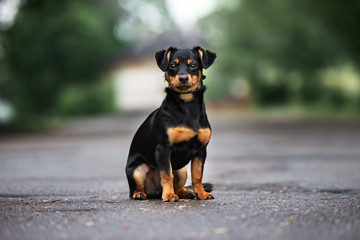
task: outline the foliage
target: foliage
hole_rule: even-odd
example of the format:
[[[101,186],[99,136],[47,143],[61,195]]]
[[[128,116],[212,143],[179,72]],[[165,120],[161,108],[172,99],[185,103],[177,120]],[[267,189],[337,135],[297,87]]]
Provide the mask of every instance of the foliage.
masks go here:
[[[92,115],[102,113],[109,113],[115,110],[115,96],[113,91],[112,86],[110,81],[102,81],[89,84],[72,85],[64,89],[57,100],[57,107],[61,115],[65,116],[88,115]]]
[[[251,98],[258,105],[270,105],[287,104],[295,102],[310,105],[322,102],[327,98],[329,104],[335,107],[342,101],[343,104],[360,99],[360,94],[351,100],[344,93],[324,85],[320,77],[322,72],[332,68],[341,68],[345,65],[359,66],[360,60],[360,35],[357,24],[360,20],[360,5],[358,0],[351,0],[344,4],[335,0],[322,0],[318,1],[302,0],[282,0],[272,1],[252,0],[232,1],[230,7],[225,4],[219,11],[200,22],[205,33],[210,33],[219,54],[218,68],[213,74],[220,73],[215,79],[222,79],[211,84],[220,84],[225,87],[216,97],[225,97],[231,94],[233,83],[242,78],[246,79],[251,91]]]
[[[103,70],[103,62],[113,50],[118,49],[121,45],[114,35],[115,24],[119,18],[115,14],[120,12],[114,9],[119,5],[115,0],[109,1],[105,4],[100,4],[100,0],[83,1],[65,0],[60,1],[38,0],[28,0],[23,3],[18,12],[13,25],[3,33],[3,37],[5,52],[5,61],[8,77],[2,84],[2,97],[9,99],[15,107],[18,119],[30,116],[42,118],[59,114],[57,102],[63,91],[73,85],[82,86],[89,84],[93,86],[101,77]],[[84,94],[83,90],[79,90],[79,94]],[[97,106],[97,112],[102,107]],[[103,107],[108,111],[108,106]]]

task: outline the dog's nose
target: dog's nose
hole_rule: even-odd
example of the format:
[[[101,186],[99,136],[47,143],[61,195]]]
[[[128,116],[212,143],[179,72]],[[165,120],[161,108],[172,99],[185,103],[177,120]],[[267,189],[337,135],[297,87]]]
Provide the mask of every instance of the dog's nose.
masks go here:
[[[180,75],[179,78],[180,83],[184,84],[188,82],[188,76],[186,75]]]

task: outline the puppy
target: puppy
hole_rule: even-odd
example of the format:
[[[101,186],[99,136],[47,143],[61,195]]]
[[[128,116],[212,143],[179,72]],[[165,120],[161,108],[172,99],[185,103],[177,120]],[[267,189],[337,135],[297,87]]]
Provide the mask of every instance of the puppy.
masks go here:
[[[130,198],[138,200],[161,197],[164,202],[175,202],[179,199],[213,199],[212,195],[204,189],[202,182],[204,165],[207,153],[206,149],[211,135],[211,128],[207,116],[203,97],[205,91],[203,70],[211,66],[216,58],[216,54],[200,47],[195,47],[191,49],[178,49],[174,46],[167,49],[156,52],[155,56],[157,64],[165,74],[165,78],[169,85],[165,90],[166,96],[160,107],[151,113],[136,132],[131,144],[126,167],[126,171],[130,192]],[[186,166],[191,160],[191,177],[193,190],[187,190],[185,186],[187,175]]]

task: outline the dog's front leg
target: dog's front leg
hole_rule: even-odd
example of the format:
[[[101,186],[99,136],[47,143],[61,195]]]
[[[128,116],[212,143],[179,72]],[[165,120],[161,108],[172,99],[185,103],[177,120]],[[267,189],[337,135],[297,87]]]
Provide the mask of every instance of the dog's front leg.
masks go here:
[[[214,197],[209,193],[204,190],[202,183],[203,171],[203,167],[206,155],[206,151],[205,149],[201,155],[195,156],[191,163],[191,171],[192,183],[195,195],[196,198],[200,200],[209,199],[214,199]]]
[[[171,154],[170,147],[166,147],[162,145],[158,145],[156,148],[156,160],[160,170],[161,183],[162,189],[162,200],[165,202],[173,202],[178,201],[179,197],[175,194],[174,189],[173,183],[174,179],[174,176],[172,172],[170,157]]]

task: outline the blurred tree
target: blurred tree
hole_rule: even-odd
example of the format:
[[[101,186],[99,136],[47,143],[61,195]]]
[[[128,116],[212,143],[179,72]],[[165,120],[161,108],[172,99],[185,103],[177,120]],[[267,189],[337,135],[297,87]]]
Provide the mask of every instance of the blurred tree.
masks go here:
[[[16,109],[18,121],[27,116],[50,116],[57,113],[56,104],[60,94],[65,88],[75,84],[87,84],[101,79],[103,61],[113,50],[118,49],[123,45],[117,39],[114,33],[115,27],[121,14],[121,10],[116,0],[107,1],[95,0],[88,1],[68,0],[57,1],[41,0],[29,0],[22,3],[12,26],[4,32],[5,63],[7,68],[8,78],[3,84],[2,96],[10,100]]]
[[[218,97],[228,96],[231,92],[232,82],[237,81],[241,75],[247,79],[250,86],[253,101],[262,105],[285,104],[295,99],[302,102],[311,104],[322,99],[324,93],[322,84],[318,77],[319,71],[331,66],[335,66],[343,62],[355,62],[359,67],[360,51],[360,32],[356,30],[360,19],[360,6],[358,0],[351,0],[345,4],[335,0],[322,0],[318,1],[302,0],[281,0],[273,1],[251,0],[232,1],[230,7],[226,5],[217,12],[203,20],[201,25],[205,32],[213,33],[212,39],[215,39],[219,54],[222,60],[218,62],[218,70],[221,80],[213,84],[220,84],[225,87]]]
[[[356,62],[356,65],[360,66],[360,31],[358,30],[359,26],[360,18],[360,0],[350,0],[346,1],[346,4],[342,4],[338,1],[334,0],[318,0],[316,1],[307,0],[303,1],[299,1],[303,10],[307,12],[311,15],[316,17],[331,34],[341,45],[346,53],[352,60]]]

